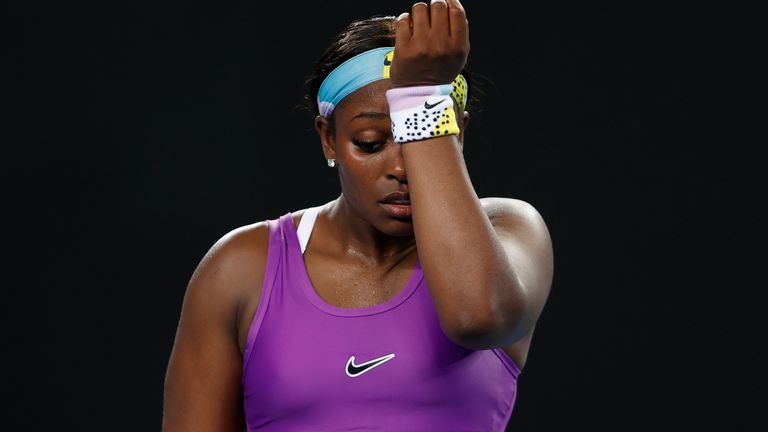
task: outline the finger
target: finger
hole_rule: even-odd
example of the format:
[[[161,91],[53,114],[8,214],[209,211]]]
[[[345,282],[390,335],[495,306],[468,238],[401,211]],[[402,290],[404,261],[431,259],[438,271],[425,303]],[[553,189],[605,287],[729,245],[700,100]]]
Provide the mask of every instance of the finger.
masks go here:
[[[463,6],[460,2],[459,0],[447,0],[448,6],[450,8],[454,8],[461,11],[461,12],[465,14],[465,10]]]
[[[445,0],[431,0],[430,9],[430,34],[439,34],[450,35],[448,12],[448,6]]]
[[[453,39],[464,41],[468,41],[468,24],[464,8],[458,0],[448,0],[448,13],[450,25],[450,33]]]
[[[411,37],[411,32],[412,22],[410,14],[406,12],[404,12],[397,17],[395,23],[395,42],[396,46],[405,43],[409,41]]]
[[[413,36],[417,37],[420,35],[428,35],[430,26],[429,21],[429,8],[427,4],[423,2],[419,2],[414,4],[412,8]]]

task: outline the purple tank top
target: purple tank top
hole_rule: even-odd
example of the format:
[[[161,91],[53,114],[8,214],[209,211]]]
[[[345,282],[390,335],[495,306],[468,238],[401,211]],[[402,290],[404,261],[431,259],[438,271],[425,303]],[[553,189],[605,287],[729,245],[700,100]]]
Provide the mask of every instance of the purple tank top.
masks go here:
[[[470,350],[454,344],[442,332],[430,293],[418,260],[403,290],[384,303],[367,308],[339,308],[324,301],[312,286],[304,262],[300,242],[290,212],[275,220],[269,220],[269,247],[264,281],[257,311],[250,326],[243,358],[243,378],[244,406],[248,431],[418,431],[431,430],[472,431],[504,431],[515,401],[519,368],[502,349]]]

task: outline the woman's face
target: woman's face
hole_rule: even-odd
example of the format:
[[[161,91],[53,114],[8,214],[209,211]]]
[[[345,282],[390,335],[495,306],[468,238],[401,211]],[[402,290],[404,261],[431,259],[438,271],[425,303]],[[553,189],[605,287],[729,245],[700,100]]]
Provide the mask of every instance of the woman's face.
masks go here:
[[[395,143],[392,138],[388,104],[385,93],[391,87],[390,80],[379,80],[357,90],[342,100],[334,111],[335,136],[329,131],[327,119],[318,116],[316,120],[316,128],[320,136],[326,158],[334,158],[337,163],[342,191],[348,203],[360,217],[366,220],[383,233],[393,236],[413,236],[412,217],[398,217],[389,212],[381,202],[391,192],[409,192],[405,167],[400,145]],[[458,139],[463,140],[463,132],[466,121],[465,113],[460,113],[458,119],[462,132]],[[407,145],[418,145],[417,141]]]

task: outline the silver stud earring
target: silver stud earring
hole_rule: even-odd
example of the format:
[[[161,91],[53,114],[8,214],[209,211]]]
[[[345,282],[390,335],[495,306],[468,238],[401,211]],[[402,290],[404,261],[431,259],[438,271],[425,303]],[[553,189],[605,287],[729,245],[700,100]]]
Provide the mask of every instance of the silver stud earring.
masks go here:
[[[327,163],[329,167],[335,167],[336,165],[336,163],[335,159],[329,159],[331,158],[327,159]]]

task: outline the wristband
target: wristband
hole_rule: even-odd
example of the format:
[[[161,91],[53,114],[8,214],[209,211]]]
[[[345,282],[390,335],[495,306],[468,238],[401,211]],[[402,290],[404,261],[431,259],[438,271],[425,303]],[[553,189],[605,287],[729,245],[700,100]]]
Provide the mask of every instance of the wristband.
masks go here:
[[[451,96],[453,89],[452,83],[443,85],[400,87],[391,89],[386,92],[392,125],[392,132],[394,141],[399,144],[446,135],[458,135],[460,132],[454,108],[454,102]]]

